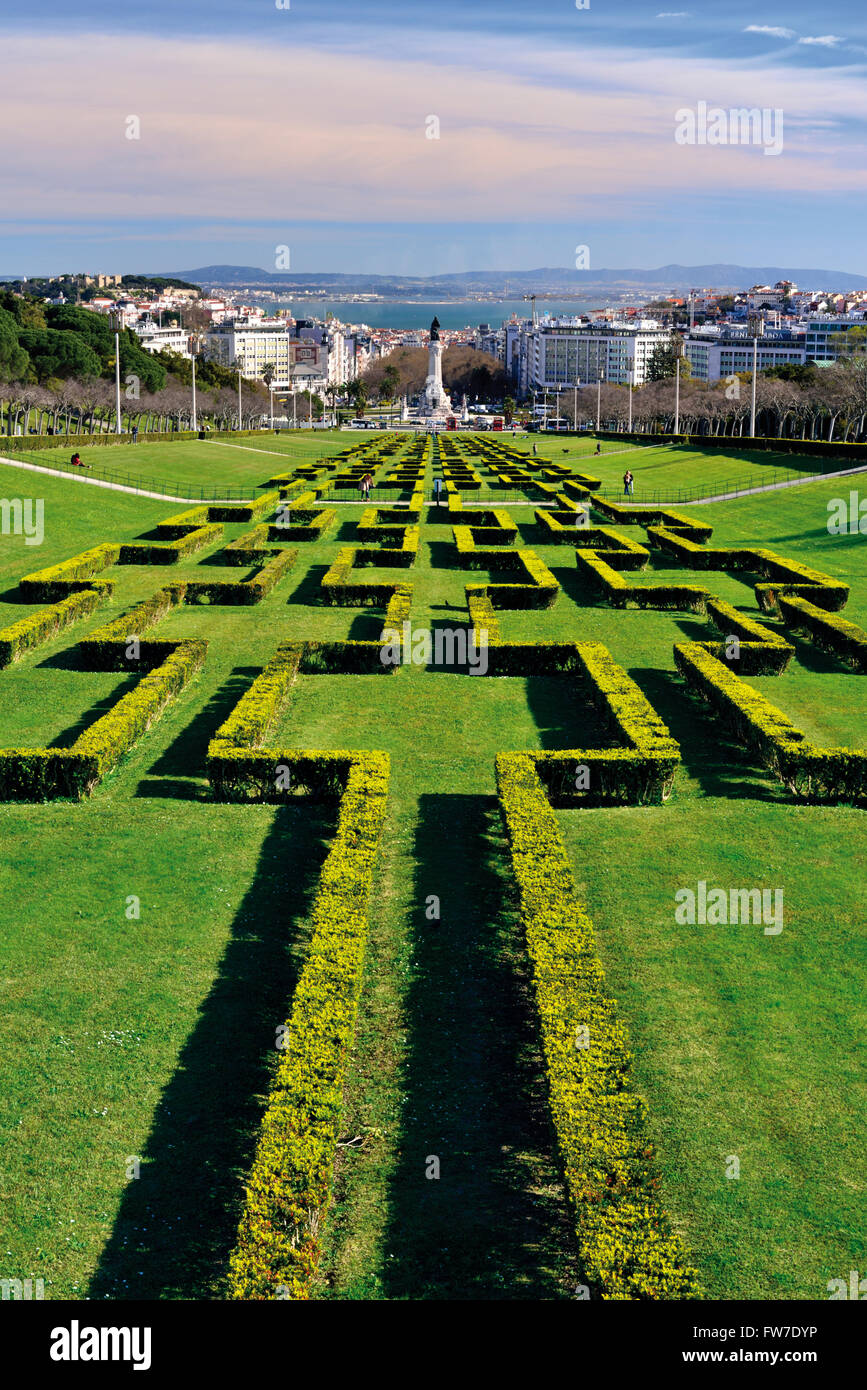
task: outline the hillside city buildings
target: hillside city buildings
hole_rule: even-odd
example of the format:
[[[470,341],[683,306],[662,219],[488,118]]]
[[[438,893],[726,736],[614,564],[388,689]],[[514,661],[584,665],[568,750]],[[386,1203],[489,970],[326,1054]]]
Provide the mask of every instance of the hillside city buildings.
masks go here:
[[[754,353],[760,371],[786,364],[830,364],[853,349],[852,329],[867,329],[867,290],[843,294],[828,290],[802,289],[788,280],[740,291],[696,288],[686,297],[674,296],[642,306],[621,306],[589,315],[537,314],[535,303],[530,317],[441,331],[443,349],[454,343],[469,344],[498,358],[505,368],[511,392],[521,400],[536,391],[554,391],[602,380],[613,385],[643,385],[654,350],[677,341],[695,379],[710,383],[753,369]],[[271,379],[275,390],[309,390],[321,395],[329,386],[347,386],[374,362],[402,346],[428,346],[426,329],[404,330],[344,322],[333,316],[296,318],[280,308],[270,314],[259,305],[234,302],[229,293],[207,295],[193,288],[167,286],[158,292],[129,292],[119,276],[101,275],[54,278],[69,292],[69,282],[86,289],[88,309],[115,315],[120,324],[136,332],[145,351],[168,351],[187,358],[194,351],[250,378]],[[53,299],[48,282],[48,302],[66,303],[61,292]]]

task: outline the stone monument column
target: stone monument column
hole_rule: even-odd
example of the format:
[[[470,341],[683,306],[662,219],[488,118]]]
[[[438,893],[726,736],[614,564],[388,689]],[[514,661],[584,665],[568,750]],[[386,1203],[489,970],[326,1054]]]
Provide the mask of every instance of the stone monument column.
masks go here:
[[[439,335],[440,325],[436,316],[432,323],[430,333],[428,370],[424,394],[424,409],[427,416],[444,418],[452,412],[451,400],[444,390],[442,382],[442,343]]]

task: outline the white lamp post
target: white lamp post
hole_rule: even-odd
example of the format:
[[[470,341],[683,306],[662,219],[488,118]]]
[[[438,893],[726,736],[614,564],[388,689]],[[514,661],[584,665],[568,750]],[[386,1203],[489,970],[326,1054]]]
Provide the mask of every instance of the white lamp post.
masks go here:
[[[192,375],[192,410],[191,427],[193,432],[198,431],[197,416],[196,374],[196,358],[197,354],[196,350],[197,346],[195,342],[191,342],[191,349]]]

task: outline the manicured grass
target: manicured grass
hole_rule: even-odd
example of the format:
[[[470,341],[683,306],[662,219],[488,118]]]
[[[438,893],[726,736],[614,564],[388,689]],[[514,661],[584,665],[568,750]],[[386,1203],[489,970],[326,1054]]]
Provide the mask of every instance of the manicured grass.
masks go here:
[[[222,441],[210,439],[160,443],[143,442],[93,446],[78,443],[73,439],[55,448],[35,451],[15,450],[13,438],[7,441],[0,437],[0,455],[45,467],[68,467],[71,454],[77,450],[83,462],[98,475],[100,470],[111,470],[158,492],[153,484],[162,480],[176,485],[188,484],[195,490],[212,487],[223,489],[232,487],[238,497],[255,496],[255,488],[274,473],[287,470],[297,463],[312,463],[323,457],[331,457],[352,442],[352,431],[299,431],[290,434],[269,432]],[[118,476],[115,481],[123,482],[125,478]]]
[[[280,643],[298,637],[377,637],[382,612],[321,606],[318,585],[340,546],[353,542],[360,508],[348,506],[326,540],[300,544],[296,568],[257,608],[176,608],[156,630],[161,637],[203,636],[210,644],[205,668],[88,803],[0,807],[0,978],[6,983],[0,1025],[0,1190],[6,1211],[3,1277],[45,1277],[47,1297],[223,1297],[225,1268],[274,1058],[275,1026],[285,1020],[308,939],[310,902],[332,825],[326,809],[222,806],[210,802],[203,772],[208,741]],[[667,1203],[710,1297],[826,1297],[826,1281],[859,1265],[856,1237],[864,1184],[854,1147],[865,1118],[851,1068],[859,1041],[865,842],[862,809],[796,806],[688,697],[673,669],[672,642],[709,635],[701,617],[601,608],[579,585],[572,547],[541,546],[529,510],[515,509],[523,537],[554,571],[563,589],[551,611],[501,613],[504,638],[602,640],[638,683],[681,744],[683,766],[666,807],[558,812],[613,990],[632,1033],[637,1077],[648,1101]],[[573,747],[601,734],[569,680],[466,677],[406,667],[396,675],[300,677],[277,734],[295,746],[387,748],[393,760],[388,815],[377,876],[359,1028],[347,1085],[336,1188],[318,1291],[324,1299],[565,1298],[581,1277],[546,1111],[523,946],[512,911],[493,788],[493,756],[504,749]],[[116,567],[112,601],[0,676],[0,746],[68,732],[120,679],[76,672],[70,657],[79,638],[175,577],[237,574],[214,564],[221,545],[250,528],[227,526],[224,541],[174,567]],[[853,585],[845,616],[867,624],[867,563],[863,538],[828,536],[826,507],[848,478],[692,510],[715,525],[714,542],[764,545],[814,564]],[[106,539],[132,539],[179,507],[40,477],[47,518],[42,547],[0,536],[0,627],[26,612],[12,581]],[[800,641],[797,666],[755,683],[820,742],[862,744],[866,710],[859,677]],[[457,568],[449,524],[426,514],[417,565],[395,574],[413,584],[413,626],[467,624],[463,587],[481,576]],[[702,879],[710,885],[784,889],[784,931],[767,937],[759,927],[678,927],[673,893]],[[639,578],[685,578],[756,612],[751,586],[730,575],[659,568]],[[22,496],[31,475],[3,469],[5,495]],[[703,478],[706,458],[677,455],[685,477]],[[181,445],[155,446],[164,477]],[[262,482],[279,462],[265,457],[248,476]],[[727,1156],[740,1158],[740,1179],[725,1178]],[[440,1158],[440,1179],[424,1176],[430,1156]],[[140,1178],[126,1178],[130,1157],[141,1157]],[[140,918],[126,916],[131,895],[141,900]]]

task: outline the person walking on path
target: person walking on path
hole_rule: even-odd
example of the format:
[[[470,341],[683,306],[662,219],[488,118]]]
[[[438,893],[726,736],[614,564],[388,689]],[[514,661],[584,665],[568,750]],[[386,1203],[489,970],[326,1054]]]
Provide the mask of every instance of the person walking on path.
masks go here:
[[[135,445],[138,439],[138,426],[139,425],[135,424],[132,429],[132,441]]]
[[[434,500],[438,508],[441,503],[442,481],[438,476],[434,481],[433,489],[434,491]]]

